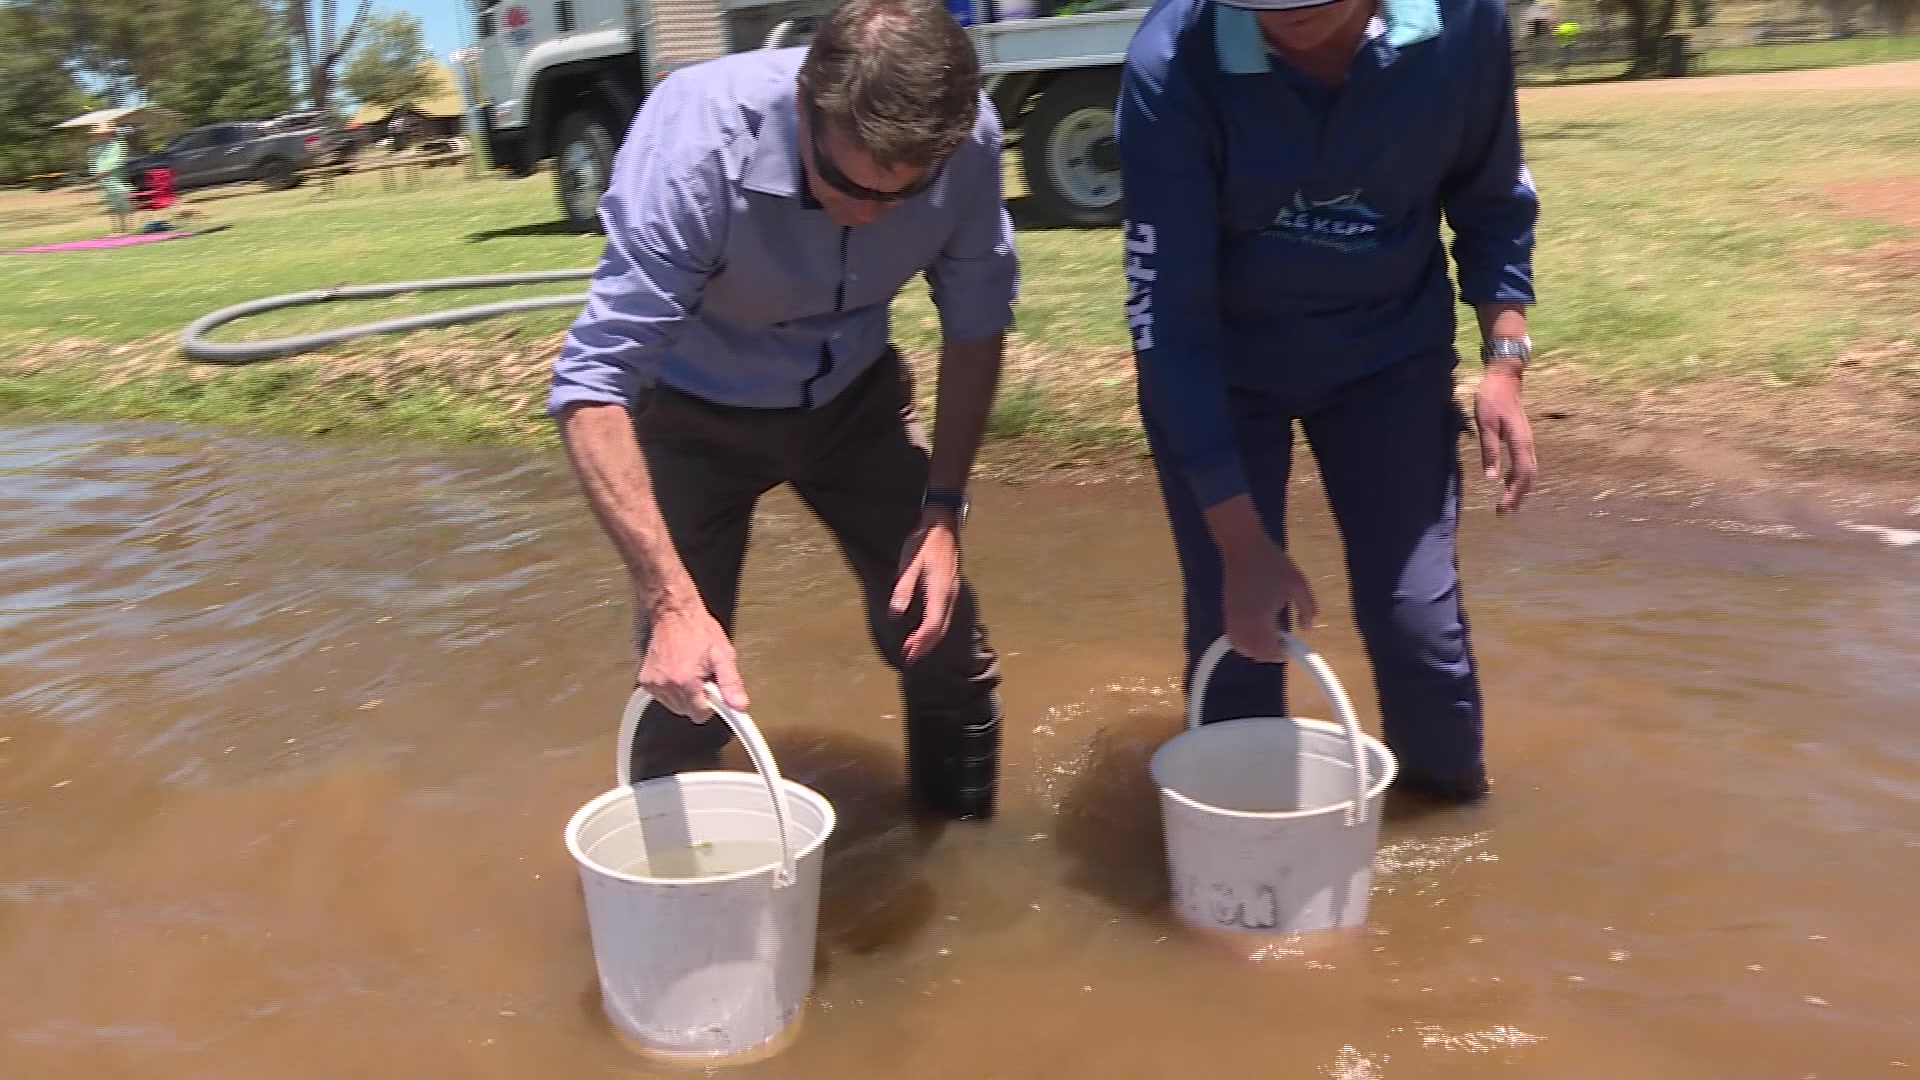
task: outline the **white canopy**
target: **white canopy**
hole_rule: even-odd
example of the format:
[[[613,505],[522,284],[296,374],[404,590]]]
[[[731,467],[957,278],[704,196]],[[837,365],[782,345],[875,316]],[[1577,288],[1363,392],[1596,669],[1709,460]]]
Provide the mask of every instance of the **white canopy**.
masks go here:
[[[131,123],[139,123],[143,126],[161,128],[175,126],[183,119],[177,112],[155,105],[142,105],[130,107],[98,110],[86,113],[55,125],[56,129],[96,130],[103,127],[115,127]]]

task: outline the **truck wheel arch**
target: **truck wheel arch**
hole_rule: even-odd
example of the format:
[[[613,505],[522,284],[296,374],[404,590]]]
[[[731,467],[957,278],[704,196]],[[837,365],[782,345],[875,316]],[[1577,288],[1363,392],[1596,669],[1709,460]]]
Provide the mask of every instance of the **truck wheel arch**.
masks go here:
[[[533,85],[527,111],[527,148],[529,160],[535,162],[555,155],[561,126],[567,116],[577,111],[588,110],[603,114],[616,141],[622,136],[640,102],[640,95],[628,90],[610,68],[613,59],[605,58],[558,65],[541,72]]]

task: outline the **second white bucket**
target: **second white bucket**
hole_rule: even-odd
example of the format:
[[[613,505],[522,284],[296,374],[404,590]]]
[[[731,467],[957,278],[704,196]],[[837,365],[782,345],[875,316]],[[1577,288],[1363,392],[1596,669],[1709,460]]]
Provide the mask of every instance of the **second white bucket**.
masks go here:
[[[1288,654],[1304,666],[1334,706],[1341,723],[1286,717],[1252,717],[1201,724],[1206,691],[1214,670],[1231,647],[1224,636],[1215,642],[1196,665],[1188,710],[1188,729],[1161,746],[1149,764],[1159,789],[1174,911],[1182,922],[1199,930],[1287,934],[1361,926],[1368,917],[1373,862],[1378,844],[1380,802],[1398,767],[1385,745],[1362,732],[1348,697],[1324,660],[1293,635],[1285,635]]]
[[[773,1054],[785,1045],[812,990],[823,848],[836,823],[833,808],[823,796],[783,777],[751,717],[731,711],[710,684],[707,698],[740,738],[760,775],[723,771],[682,773],[628,786],[633,733],[650,698],[637,690],[626,708],[620,735],[616,787],[583,806],[566,826],[566,845],[579,866],[604,1010],[624,1040],[646,1056],[682,1064],[737,1064]]]

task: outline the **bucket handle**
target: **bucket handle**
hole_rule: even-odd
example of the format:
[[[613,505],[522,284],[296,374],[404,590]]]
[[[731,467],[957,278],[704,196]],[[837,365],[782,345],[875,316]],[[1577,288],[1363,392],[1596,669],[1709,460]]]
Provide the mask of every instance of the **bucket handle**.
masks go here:
[[[1294,634],[1282,632],[1282,642],[1289,656],[1304,665],[1323,694],[1333,706],[1344,730],[1351,750],[1356,786],[1355,796],[1347,811],[1347,825],[1357,825],[1365,821],[1367,792],[1369,788],[1366,759],[1357,715],[1343,687],[1323,658]],[[1189,730],[1201,727],[1206,692],[1215,669],[1232,647],[1228,637],[1222,634],[1203,654],[1195,668],[1187,718]]]
[[[775,888],[785,888],[796,880],[795,858],[789,830],[791,818],[789,796],[772,752],[749,714],[734,710],[725,701],[715,684],[709,680],[703,686],[710,705],[740,740],[757,772],[767,786],[779,834],[781,857],[774,881]],[[616,782],[623,786],[631,785],[632,745],[642,716],[653,698],[642,688],[636,686],[624,710],[617,745]]]

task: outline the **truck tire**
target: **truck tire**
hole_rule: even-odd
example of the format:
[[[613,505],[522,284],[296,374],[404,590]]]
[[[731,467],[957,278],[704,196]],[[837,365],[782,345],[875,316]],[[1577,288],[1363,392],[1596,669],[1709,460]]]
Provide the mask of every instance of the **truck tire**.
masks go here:
[[[287,191],[298,184],[298,174],[291,161],[280,158],[270,158],[260,165],[259,180],[268,191]]]
[[[615,149],[607,121],[599,112],[581,110],[567,114],[561,125],[555,153],[554,172],[557,195],[565,221],[574,230],[581,233],[598,232],[601,226],[597,207],[607,185]]]
[[[1036,217],[1049,224],[1083,227],[1107,227],[1120,224],[1124,214],[1114,116],[1119,90],[1118,69],[1102,69],[1066,75],[1047,86],[1021,126],[1023,174]]]

